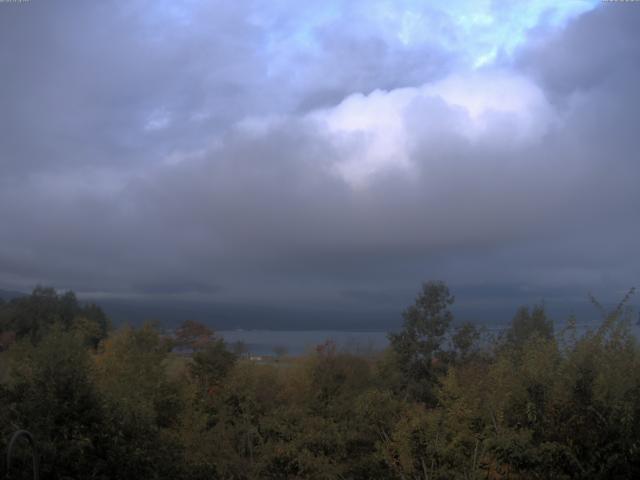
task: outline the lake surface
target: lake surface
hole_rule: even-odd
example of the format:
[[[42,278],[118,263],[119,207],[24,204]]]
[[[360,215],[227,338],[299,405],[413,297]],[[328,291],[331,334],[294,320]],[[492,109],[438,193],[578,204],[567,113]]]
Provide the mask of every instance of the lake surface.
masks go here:
[[[338,349],[358,353],[368,353],[382,350],[388,346],[387,331],[356,331],[322,330],[238,330],[223,330],[217,331],[232,348],[235,342],[244,341],[251,355],[273,355],[275,349],[283,347],[289,355],[300,355],[312,350],[318,345],[328,340],[335,342]],[[601,322],[589,322],[576,325],[576,332],[578,336],[595,329],[599,326]],[[484,326],[485,334],[490,337],[499,335],[509,324]],[[631,331],[640,339],[640,324],[631,324]],[[561,323],[555,325],[556,334],[561,335],[562,330],[566,325]]]
[[[382,331],[347,331],[325,330],[293,331],[258,330],[224,330],[216,332],[232,347],[235,342],[241,341],[246,344],[251,354],[256,355],[273,355],[276,348],[282,347],[291,355],[300,355],[313,349],[318,345],[328,340],[334,341],[338,349],[346,350],[357,353],[375,351],[384,349],[388,345],[387,333]]]

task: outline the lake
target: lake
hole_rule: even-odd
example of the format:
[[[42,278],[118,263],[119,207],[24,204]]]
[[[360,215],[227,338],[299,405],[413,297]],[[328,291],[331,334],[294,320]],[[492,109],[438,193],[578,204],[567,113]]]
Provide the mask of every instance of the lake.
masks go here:
[[[387,331],[350,331],[328,330],[238,330],[222,330],[218,332],[231,347],[236,342],[241,341],[245,343],[251,355],[273,355],[276,348],[283,347],[289,355],[301,355],[313,349],[318,345],[328,340],[334,341],[339,349],[347,350],[354,353],[364,353],[383,350],[388,344]],[[601,322],[589,322],[577,324],[577,334],[582,335],[588,330],[592,330],[598,327]],[[485,326],[484,330],[490,336],[499,335],[508,325],[499,325]],[[640,328],[638,324],[631,324],[631,331],[640,339]],[[556,334],[560,334],[565,325],[563,322],[555,325]]]
[[[347,331],[325,330],[293,331],[259,330],[224,330],[216,332],[231,346],[238,341],[244,342],[252,355],[274,355],[274,348],[283,347],[289,355],[299,355],[314,349],[317,345],[329,340],[334,341],[339,349],[348,350],[352,352],[367,352],[385,349],[388,343],[385,331]]]

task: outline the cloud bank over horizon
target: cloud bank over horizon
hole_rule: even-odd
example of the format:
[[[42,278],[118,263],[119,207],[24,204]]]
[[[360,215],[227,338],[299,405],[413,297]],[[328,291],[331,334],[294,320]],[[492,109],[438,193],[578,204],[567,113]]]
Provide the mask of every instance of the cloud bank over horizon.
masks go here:
[[[0,118],[0,288],[27,289],[40,282],[103,297],[173,298],[306,305],[368,305],[410,297],[424,279],[443,279],[473,299],[489,292],[494,298],[572,299],[590,290],[612,299],[637,281],[640,270],[636,247],[640,232],[640,202],[637,122],[640,76],[640,5],[569,1],[560,8],[547,1],[524,8],[517,2],[453,2],[446,8],[419,2],[317,2],[306,8],[293,2],[147,2],[33,2],[0,6],[0,67],[3,73]]]

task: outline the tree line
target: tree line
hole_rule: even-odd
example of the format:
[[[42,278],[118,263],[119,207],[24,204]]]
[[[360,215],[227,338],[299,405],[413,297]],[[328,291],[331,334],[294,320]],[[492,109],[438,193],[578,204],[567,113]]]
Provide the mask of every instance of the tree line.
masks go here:
[[[3,450],[12,431],[27,429],[35,436],[41,455],[42,478],[53,479],[502,479],[587,479],[640,478],[640,353],[630,325],[629,295],[610,312],[600,306],[603,321],[591,331],[579,332],[574,318],[558,332],[542,306],[520,307],[506,332],[492,337],[472,324],[456,324],[451,309],[454,299],[444,282],[425,282],[412,305],[403,312],[403,328],[389,335],[389,348],[366,355],[342,350],[328,340],[306,355],[271,364],[257,364],[239,355],[205,325],[187,321],[171,336],[154,324],[114,329],[99,306],[81,304],[72,292],[60,294],[49,288],[36,288],[31,295],[0,304],[0,446]],[[12,466],[11,478],[32,478],[26,449]],[[187,347],[191,356],[175,355],[175,347]]]

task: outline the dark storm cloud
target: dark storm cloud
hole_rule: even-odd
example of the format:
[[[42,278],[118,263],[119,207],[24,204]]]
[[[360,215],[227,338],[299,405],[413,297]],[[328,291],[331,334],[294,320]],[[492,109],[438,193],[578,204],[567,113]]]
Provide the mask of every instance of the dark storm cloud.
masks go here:
[[[188,280],[183,283],[179,283],[179,279],[171,278],[164,281],[157,281],[152,283],[141,285],[132,285],[133,292],[151,295],[172,295],[195,294],[203,294],[208,295],[216,293],[219,289],[219,287],[199,282],[195,282]]]
[[[444,50],[436,45],[418,48],[390,44],[375,31],[350,32],[344,28],[347,18],[328,22],[317,35],[319,45],[316,53],[285,47],[297,43],[286,15],[295,16],[287,6],[276,7],[264,20],[258,20],[266,7],[250,1],[234,2],[195,3],[187,13],[171,10],[168,2],[86,2],[69,0],[57,2],[34,1],[20,6],[3,6],[0,22],[3,112],[0,118],[0,134],[7,174],[44,169],[57,170],[97,164],[130,168],[157,162],[159,157],[176,150],[201,147],[202,139],[246,116],[305,110],[310,107],[336,101],[353,91],[368,91],[381,86],[390,88],[445,71]]]
[[[563,298],[594,288],[613,294],[637,280],[640,265],[633,253],[640,229],[637,121],[639,79],[637,28],[640,24],[640,8],[603,6],[578,18],[563,31],[530,40],[500,72],[487,68],[472,73],[460,69],[459,80],[448,75],[460,66],[455,55],[437,42],[406,45],[354,21],[348,12],[306,32],[312,40],[293,39],[285,12],[255,20],[256,5],[249,2],[200,9],[189,19],[138,1],[124,8],[113,2],[33,2],[0,14],[0,63],[3,67],[0,199],[0,286],[23,288],[38,282],[115,295],[189,295],[237,301],[382,303],[389,306],[411,298],[420,281],[431,277],[449,280],[474,302],[483,291],[496,302],[506,298],[539,300],[563,291]],[[478,95],[497,83],[503,87],[477,114]],[[434,14],[431,25],[443,36],[451,35],[449,21]],[[284,49],[284,44],[311,41],[313,47]]]
[[[302,71],[298,73],[305,89],[299,102],[298,111],[335,105],[345,97],[355,92],[368,93],[376,89],[391,89],[417,85],[438,77],[452,70],[460,62],[459,55],[446,46],[446,41],[455,35],[450,17],[424,5],[422,30],[430,32],[438,41],[429,42],[426,49],[424,42],[414,45],[403,42],[397,37],[390,37],[366,21],[363,14],[372,7],[364,2],[353,2],[347,4],[339,19],[317,28],[314,33],[318,47],[313,52],[297,56],[296,61],[303,61]]]
[[[638,11],[637,6],[626,4],[620,5],[604,5],[584,16],[578,21],[569,24],[562,35],[543,37],[537,40],[532,37],[530,46],[525,46],[517,62],[519,66],[539,80],[545,87],[549,94],[566,96],[602,89],[614,90],[617,82],[628,82],[637,77],[638,67],[636,59],[640,56],[640,42],[634,40],[638,25]]]
[[[247,24],[243,7],[219,6],[214,15],[208,15],[206,32],[202,23],[192,30],[168,17],[159,27],[153,23],[153,17],[162,14],[154,11],[153,2],[82,2],[78,1],[46,2],[35,1],[21,6],[3,6],[0,32],[3,72],[3,112],[0,132],[5,162],[11,162],[11,171],[74,168],[78,165],[107,164],[111,167],[126,168],[145,162],[152,162],[171,149],[191,146],[204,127],[211,130],[246,113],[249,105],[260,106],[259,95],[253,87],[265,65],[257,47],[265,35]],[[170,127],[170,136],[157,135],[158,127]],[[233,38],[234,42],[224,42],[227,37]]]

